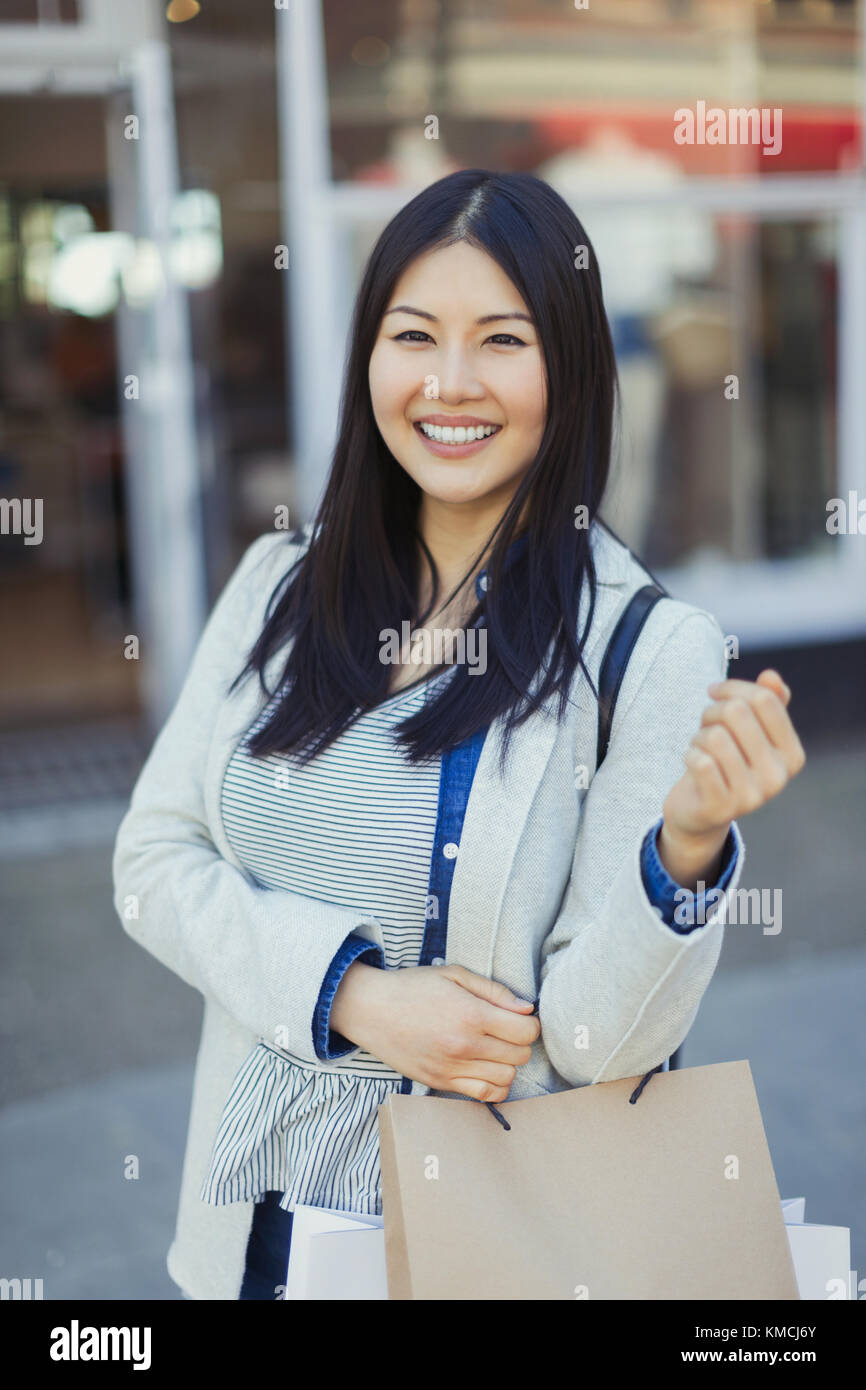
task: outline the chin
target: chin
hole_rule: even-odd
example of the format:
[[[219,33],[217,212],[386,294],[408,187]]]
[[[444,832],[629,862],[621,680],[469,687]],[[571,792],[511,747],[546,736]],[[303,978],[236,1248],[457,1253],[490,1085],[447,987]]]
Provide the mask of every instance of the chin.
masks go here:
[[[438,472],[435,477],[420,471],[412,475],[422,493],[430,499],[443,504],[456,505],[477,503],[496,492],[498,485],[492,485],[486,479],[483,483],[476,477],[444,477]]]
[[[427,498],[445,505],[455,506],[476,504],[484,500],[487,495],[487,490],[448,488],[422,488],[422,491]]]

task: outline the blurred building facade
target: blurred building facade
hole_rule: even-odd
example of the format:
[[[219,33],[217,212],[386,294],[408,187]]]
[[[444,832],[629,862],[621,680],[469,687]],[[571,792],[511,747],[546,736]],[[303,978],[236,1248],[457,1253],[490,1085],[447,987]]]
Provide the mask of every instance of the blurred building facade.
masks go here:
[[[866,536],[858,532],[856,506],[866,495],[866,175],[863,134],[866,63],[863,5],[852,0],[616,0],[587,8],[562,0],[311,0],[305,5],[208,0],[188,23],[168,22],[164,0],[18,0],[0,5],[0,498],[44,500],[40,543],[14,533],[14,508],[0,540],[0,724],[18,732],[101,718],[154,728],[170,706],[209,605],[245,545],[286,508],[293,525],[311,514],[329,463],[352,297],[365,256],[388,218],[419,188],[452,168],[476,166],[537,172],[570,199],[598,250],[621,376],[623,420],[606,518],[678,595],[714,610],[740,652],[859,650],[866,640]],[[674,113],[703,107],[781,112],[780,145],[676,140]],[[828,531],[828,502],[845,502],[847,527]]]

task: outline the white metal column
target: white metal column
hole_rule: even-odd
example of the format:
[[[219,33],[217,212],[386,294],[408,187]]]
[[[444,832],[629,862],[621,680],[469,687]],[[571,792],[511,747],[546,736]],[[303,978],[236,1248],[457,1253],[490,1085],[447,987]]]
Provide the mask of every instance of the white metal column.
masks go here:
[[[136,365],[122,364],[139,375],[142,449],[131,465],[147,469],[147,485],[141,494],[149,515],[142,519],[149,542],[149,582],[145,596],[150,640],[158,651],[159,661],[145,665],[149,675],[148,707],[157,724],[166,716],[184,678],[207,608],[201,478],[195,415],[195,396],[187,292],[172,276],[170,258],[172,211],[179,189],[170,53],[166,41],[152,38],[134,49],[130,62],[132,110],[141,119],[137,158],[139,227],[141,234],[157,248],[164,281],[143,313],[142,358]]]
[[[280,179],[283,237],[289,253],[289,269],[282,271],[286,314],[286,388],[294,455],[297,505],[304,520],[314,512],[329,467],[336,431],[343,360],[334,271],[342,253],[327,197],[330,184],[329,114],[322,10],[320,0],[306,0],[287,9],[275,7],[277,92],[280,145]]]

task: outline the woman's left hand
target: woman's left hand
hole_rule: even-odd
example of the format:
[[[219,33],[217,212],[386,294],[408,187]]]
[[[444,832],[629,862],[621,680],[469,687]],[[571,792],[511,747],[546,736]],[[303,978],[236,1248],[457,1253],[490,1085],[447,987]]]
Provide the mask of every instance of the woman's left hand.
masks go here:
[[[755,682],[726,678],[707,687],[713,701],[703,712],[701,724],[684,756],[686,771],[665,798],[659,849],[673,878],[684,881],[671,867],[672,861],[684,866],[686,877],[702,877],[702,870],[719,855],[732,821],[753,812],[780,793],[805,764],[805,752],[787,711],[792,692],[776,671],[764,669]]]

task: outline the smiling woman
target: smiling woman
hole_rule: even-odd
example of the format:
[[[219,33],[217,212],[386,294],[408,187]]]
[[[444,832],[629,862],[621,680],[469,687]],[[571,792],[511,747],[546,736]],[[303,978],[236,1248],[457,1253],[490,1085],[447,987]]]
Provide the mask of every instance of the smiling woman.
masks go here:
[[[259,755],[281,748],[307,758],[326,747],[360,708],[370,708],[420,674],[415,664],[382,667],[377,636],[383,628],[472,625],[482,616],[473,582],[484,565],[490,573],[483,604],[489,656],[483,691],[461,664],[425,711],[406,720],[401,737],[409,757],[438,756],[502,715],[510,733],[555,692],[564,709],[596,601],[590,527],[575,531],[573,519],[577,504],[595,519],[609,474],[616,371],[597,262],[580,219],[548,185],[530,175],[468,170],[449,175],[417,195],[385,229],[371,255],[356,301],[338,441],[313,543],[265,626],[247,669],[258,668],[290,635],[293,640],[282,679],[283,698],[250,747]],[[323,647],[314,614],[327,612],[330,637]],[[454,438],[459,428],[476,430],[474,440]],[[578,616],[581,595],[590,603],[583,623]],[[531,685],[547,654],[550,658],[535,689]]]
[[[439,512],[444,523],[449,508],[458,507],[465,527],[471,515],[490,531],[537,453],[543,432],[545,415],[544,360],[531,315],[521,299],[514,309],[484,312],[490,306],[520,299],[501,267],[484,252],[464,241],[419,256],[401,277],[393,294],[398,303],[387,310],[370,360],[369,377],[374,414],[383,439],[422,491],[422,530]],[[473,458],[474,466],[457,470],[439,467],[430,456],[447,460]],[[438,401],[440,409],[428,410],[418,404],[418,371],[423,375],[425,397]],[[426,322],[424,330],[404,327],[414,319]]]
[[[597,751],[599,669],[625,610],[652,576],[598,519],[610,461],[616,370],[596,259],[580,221],[551,188],[531,176],[465,169],[426,188],[382,232],[357,295],[335,455],[319,514],[301,534],[262,536],[245,556],[210,618],[182,693],[143,770],[116,840],[115,903],[126,931],[204,994],[205,1011],[177,1226],[168,1271],[195,1298],[275,1299],[285,1286],[293,1212],[299,1205],[381,1214],[377,1108],[396,1092],[498,1102],[645,1073],[663,1064],[687,1034],[720,954],[727,890],[739,880],[742,842],[735,820],[776,794],[803,763],[787,710],[790,692],[776,673],[709,686],[727,673],[724,637],[712,614],[670,598],[654,605],[630,651],[602,763]],[[693,901],[687,924],[674,918],[684,892]]]

